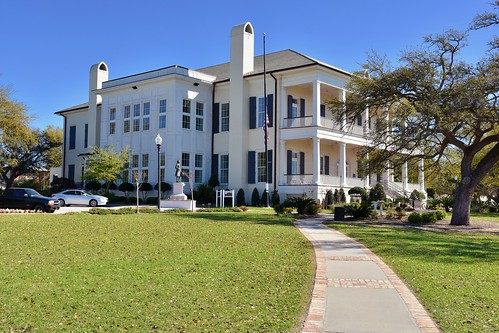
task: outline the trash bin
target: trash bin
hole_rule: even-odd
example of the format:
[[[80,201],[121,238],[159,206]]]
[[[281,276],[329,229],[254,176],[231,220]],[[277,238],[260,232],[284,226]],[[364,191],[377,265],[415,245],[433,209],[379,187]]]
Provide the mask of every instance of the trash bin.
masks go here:
[[[334,220],[337,221],[344,221],[345,219],[345,211],[344,207],[335,207],[334,212]]]

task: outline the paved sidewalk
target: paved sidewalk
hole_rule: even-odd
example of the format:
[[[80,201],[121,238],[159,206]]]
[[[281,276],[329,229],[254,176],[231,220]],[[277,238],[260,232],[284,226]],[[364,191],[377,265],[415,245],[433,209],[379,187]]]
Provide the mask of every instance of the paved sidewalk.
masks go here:
[[[308,315],[302,329],[302,333],[439,333],[438,329],[421,304],[408,288],[385,263],[361,244],[332,229],[321,224],[326,219],[315,218],[296,221],[295,225],[311,242],[315,251],[317,265],[314,289]]]

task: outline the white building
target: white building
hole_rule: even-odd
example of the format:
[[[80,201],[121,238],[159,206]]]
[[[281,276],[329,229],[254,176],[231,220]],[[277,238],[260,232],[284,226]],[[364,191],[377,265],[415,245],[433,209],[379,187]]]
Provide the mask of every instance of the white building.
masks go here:
[[[270,192],[278,190],[281,198],[305,194],[321,200],[327,190],[344,188],[345,192],[353,186],[368,187],[383,178],[392,189],[409,192],[415,189],[424,191],[424,178],[421,171],[419,184],[408,184],[407,167],[402,168],[401,183],[395,184],[393,175],[389,174],[360,178],[357,166],[357,150],[367,143],[364,134],[371,116],[368,111],[358,123],[347,131],[326,111],[325,102],[335,97],[345,99],[347,92],[345,88],[351,74],[345,71],[292,50],[271,53],[266,56],[266,77],[269,124],[267,169],[266,165],[263,128],[265,121],[263,81],[263,56],[254,57],[254,31],[250,22],[232,28],[230,40],[230,62],[195,70],[177,66],[172,66],[148,72],[110,80],[108,66],[103,62],[93,65],[90,70],[89,102],[56,113],[64,117],[64,143],[63,176],[79,182],[84,171],[84,157],[92,146],[114,146],[117,151],[129,145],[131,150],[130,169],[124,176],[125,181],[131,181],[134,172],[153,185],[158,182],[156,136],[159,132],[163,140],[160,157],[161,179],[171,184],[175,181],[174,168],[176,161],[180,160],[183,169],[195,175],[195,184],[206,183],[213,174],[217,176],[223,189],[245,190],[247,201],[255,187],[262,193],[265,187],[266,172],[269,172]]]

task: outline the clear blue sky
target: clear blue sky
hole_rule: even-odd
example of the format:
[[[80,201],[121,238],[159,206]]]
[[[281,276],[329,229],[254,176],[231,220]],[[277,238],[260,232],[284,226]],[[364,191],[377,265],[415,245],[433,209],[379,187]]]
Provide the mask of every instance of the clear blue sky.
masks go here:
[[[62,117],[53,115],[56,111],[88,101],[88,73],[92,64],[103,61],[108,65],[111,79],[177,64],[194,69],[229,61],[229,39],[231,27],[250,20],[255,30],[255,54],[262,54],[262,33],[267,33],[267,53],[287,49],[292,49],[348,71],[358,70],[372,49],[396,61],[402,51],[414,48],[421,44],[423,36],[452,28],[464,31],[477,13],[493,11],[492,0],[364,0],[252,1],[224,0],[220,1],[192,0],[145,0],[141,1],[115,0],[86,0],[82,1],[52,0],[0,0],[0,86],[10,85],[16,100],[27,105],[29,114],[33,116],[32,127],[44,128],[50,124],[62,127]],[[482,57],[487,47],[486,43],[497,31],[487,30],[472,33],[467,50],[463,54],[466,61],[474,63]]]

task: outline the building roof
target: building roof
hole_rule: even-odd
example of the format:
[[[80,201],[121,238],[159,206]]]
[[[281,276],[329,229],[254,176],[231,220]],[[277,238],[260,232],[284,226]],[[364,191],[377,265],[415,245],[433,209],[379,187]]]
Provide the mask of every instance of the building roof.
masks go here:
[[[89,105],[88,101],[87,103],[80,104],[75,106],[55,112],[55,114],[59,114],[60,115],[67,112],[76,111],[86,109],[88,109]]]
[[[290,49],[285,50],[272,53],[266,55],[266,72],[273,72],[285,70],[316,65],[322,66],[346,75],[351,75],[351,73],[340,69]],[[226,63],[197,69],[197,71],[212,75],[217,77],[216,81],[218,82],[228,80],[230,75],[229,67],[231,63]],[[246,74],[246,76],[258,75],[263,73],[263,55],[254,57],[254,70],[251,72]]]

